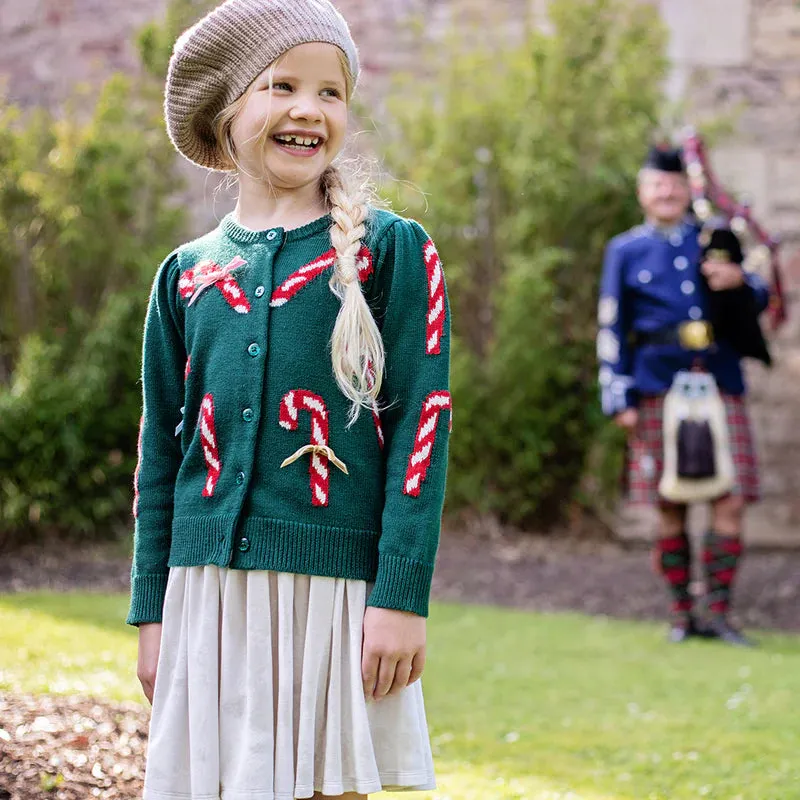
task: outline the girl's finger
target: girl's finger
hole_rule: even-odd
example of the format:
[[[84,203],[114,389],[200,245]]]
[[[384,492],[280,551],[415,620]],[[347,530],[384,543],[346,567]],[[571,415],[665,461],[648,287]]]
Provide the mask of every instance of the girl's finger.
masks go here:
[[[413,683],[420,678],[423,672],[426,659],[426,651],[424,647],[416,653],[412,660],[412,667],[410,676],[408,682],[409,685]]]
[[[388,693],[390,695],[395,695],[408,686],[412,670],[412,658],[407,658],[398,662],[396,668],[393,682]]]
[[[398,662],[396,660],[386,657],[381,657],[377,681],[373,695],[374,699],[379,700],[385,696],[389,691],[393,683]]]
[[[378,675],[379,663],[379,658],[375,654],[364,651],[362,657],[362,677],[365,697],[369,698],[373,696]]]

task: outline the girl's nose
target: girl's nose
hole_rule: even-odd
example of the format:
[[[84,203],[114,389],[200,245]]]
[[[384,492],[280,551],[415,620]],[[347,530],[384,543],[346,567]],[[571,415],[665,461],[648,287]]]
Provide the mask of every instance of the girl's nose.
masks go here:
[[[294,119],[303,119],[312,122],[321,122],[323,116],[319,106],[315,99],[298,95],[295,103],[290,112],[290,117]]]

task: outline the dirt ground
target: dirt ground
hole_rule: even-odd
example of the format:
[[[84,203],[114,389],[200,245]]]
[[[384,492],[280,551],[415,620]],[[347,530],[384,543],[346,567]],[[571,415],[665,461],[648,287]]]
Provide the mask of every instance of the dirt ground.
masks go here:
[[[433,586],[434,598],[446,601],[493,604],[551,612],[571,610],[591,614],[634,619],[663,619],[667,602],[660,581],[653,572],[648,547],[625,547],[606,541],[522,535],[479,520],[443,535]],[[148,712],[139,705],[101,702],[84,698],[35,697],[0,694],[0,800],[132,800],[141,796]],[[39,546],[0,557],[0,593],[40,589],[61,590],[126,591],[129,586],[129,562],[122,548],[88,549]],[[800,552],[751,552],[744,563],[737,589],[737,618],[745,627],[800,631]]]
[[[432,590],[435,599],[459,602],[494,604],[543,611],[576,611],[622,618],[663,619],[668,599],[658,576],[653,572],[649,547],[642,545],[623,545],[600,538],[546,537],[520,533],[483,520],[465,521],[457,531],[446,531],[442,538]],[[59,590],[128,591],[130,563],[124,546],[91,549],[62,546],[31,547],[0,556],[0,593],[42,589]],[[800,615],[797,611],[800,594],[800,551],[754,551],[746,554],[736,588],[736,615],[744,626],[800,631]]]

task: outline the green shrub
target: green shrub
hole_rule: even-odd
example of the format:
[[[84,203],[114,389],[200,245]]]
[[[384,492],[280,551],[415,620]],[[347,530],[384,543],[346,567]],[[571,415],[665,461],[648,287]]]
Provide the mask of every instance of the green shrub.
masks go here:
[[[155,267],[180,237],[184,214],[172,198],[180,184],[172,172],[173,154],[159,122],[159,103],[151,85],[134,89],[118,75],[107,82],[89,122],[79,122],[73,115],[57,120],[40,111],[26,119],[11,109],[0,118],[0,139],[3,143],[0,189],[0,276],[13,290],[3,299],[13,312],[0,317],[0,343],[6,379],[0,386],[0,536],[7,544],[25,540],[44,530],[106,535],[129,520],[140,399],[138,382],[142,324]]]
[[[497,26],[506,38],[494,42],[489,32],[466,31],[435,49],[425,83],[413,78],[397,84],[388,102],[389,125],[381,131],[389,171],[403,182],[395,183],[393,204],[424,220],[437,243],[447,274],[453,312],[453,370],[454,422],[448,501],[450,509],[468,506],[516,524],[542,526],[559,519],[577,496],[590,450],[603,424],[596,403],[594,340],[596,294],[604,242],[638,220],[633,183],[649,134],[657,122],[664,69],[664,33],[653,7],[618,0],[552,0],[548,31],[531,28],[514,44],[507,33],[520,25]]]

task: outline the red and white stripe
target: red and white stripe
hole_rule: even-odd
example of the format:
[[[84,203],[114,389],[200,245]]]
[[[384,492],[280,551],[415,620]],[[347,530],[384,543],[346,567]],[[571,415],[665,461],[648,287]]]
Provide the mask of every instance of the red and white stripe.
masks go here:
[[[180,276],[178,286],[181,297],[187,300],[191,298],[195,288],[195,274],[194,269],[186,269]]]
[[[199,422],[202,446],[205,460],[208,470],[206,481],[202,494],[205,497],[212,497],[221,471],[221,463],[219,455],[219,448],[215,428],[213,395],[209,393],[204,396],[201,406]]]
[[[189,355],[186,362],[185,366],[184,375],[184,380],[186,381],[191,371],[191,355]]]
[[[379,449],[383,450],[385,442],[381,419],[377,408],[373,408],[372,413],[379,445]]]
[[[377,402],[373,403],[372,414],[376,430],[377,437],[380,449],[383,450],[385,442],[381,419]],[[374,385],[375,379],[375,371],[372,362],[368,362],[368,377],[370,388]]]
[[[444,327],[446,312],[444,278],[440,259],[433,241],[429,239],[424,246],[423,250],[428,280],[428,308],[426,324],[426,351],[428,355],[439,354]]]
[[[270,301],[271,307],[278,307],[284,305],[309,283],[335,264],[336,256],[336,249],[331,249],[294,272],[274,291]],[[372,253],[366,246],[362,246],[356,260],[359,278],[362,283],[373,273],[373,260]]]
[[[279,424],[287,430],[298,430],[299,411],[308,411],[311,417],[311,444],[327,447],[329,436],[328,413],[323,399],[314,393],[304,390],[294,390],[287,393],[282,400],[279,411]],[[326,455],[313,452],[309,469],[312,500],[313,506],[327,506],[329,497],[329,460]]]
[[[446,391],[430,393],[424,401],[416,436],[414,449],[409,459],[403,493],[412,496],[419,496],[431,459],[432,450],[435,442],[436,433],[439,416],[442,411],[447,410],[451,411],[449,430],[452,430],[452,406],[450,393]]]
[[[142,464],[142,435],[143,431],[144,417],[140,417],[137,447],[137,465],[134,474],[134,498],[132,511],[134,518],[138,518],[139,490],[139,476]]]
[[[216,286],[228,303],[237,313],[245,314],[250,311],[251,307],[242,289],[232,274],[233,270],[247,263],[244,259],[237,255],[225,267],[207,259],[199,262],[192,268],[184,271],[180,276],[178,285],[181,296],[191,304],[194,300],[203,290],[212,286]]]
[[[233,276],[229,276],[216,284],[223,296],[231,307],[238,313],[243,314],[249,313],[251,307],[243,291]]]

